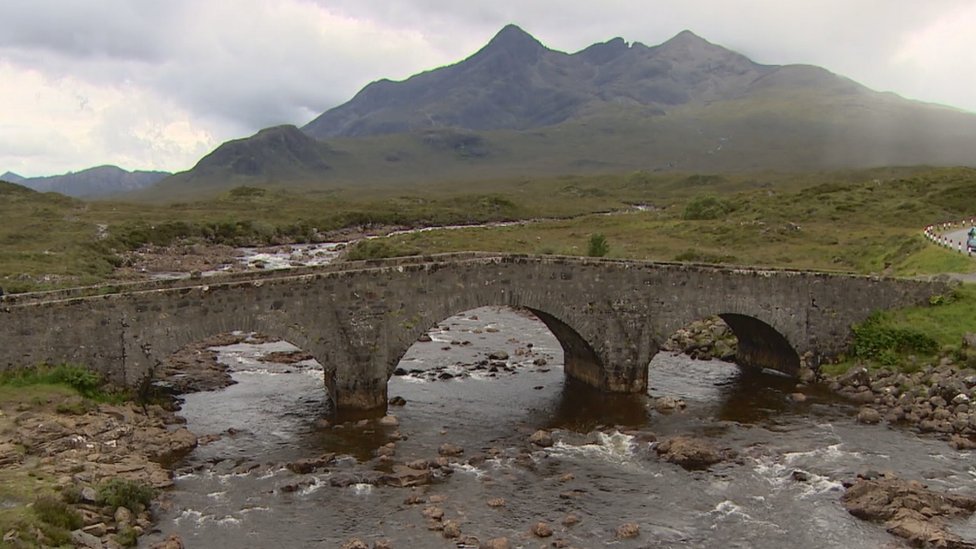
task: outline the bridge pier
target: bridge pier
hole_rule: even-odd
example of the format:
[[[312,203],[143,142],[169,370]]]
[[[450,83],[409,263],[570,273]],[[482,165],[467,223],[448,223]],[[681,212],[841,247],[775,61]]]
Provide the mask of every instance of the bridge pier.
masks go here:
[[[337,415],[383,415],[386,409],[388,397],[387,392],[387,384],[384,380],[382,383],[370,384],[366,386],[357,383],[347,387],[337,386],[334,395]]]

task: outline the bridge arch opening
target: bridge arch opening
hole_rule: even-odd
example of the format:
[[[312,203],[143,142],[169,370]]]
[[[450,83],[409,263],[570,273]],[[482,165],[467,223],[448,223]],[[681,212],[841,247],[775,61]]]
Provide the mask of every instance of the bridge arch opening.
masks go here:
[[[506,306],[485,306],[454,314],[435,324],[410,346],[397,364],[387,385],[389,401],[388,412],[408,422],[422,421],[413,416],[419,408],[444,410],[444,424],[456,426],[490,423],[498,426],[497,437],[508,436],[521,424],[548,427],[591,428],[598,424],[617,423],[640,424],[647,420],[643,395],[609,395],[592,386],[592,379],[599,374],[599,362],[595,352],[572,327],[548,313],[532,308],[514,308]]]
[[[769,324],[757,318],[742,314],[723,313],[691,322],[671,335],[661,346],[662,352],[655,356],[649,365],[649,393],[652,407],[665,415],[687,408],[692,414],[741,423],[759,423],[805,406],[802,402],[818,402],[823,396],[819,389],[798,385],[799,357],[785,336]]]
[[[560,338],[533,311],[524,308],[518,309],[505,306],[488,306],[474,308],[451,315],[425,330],[396,360],[396,367],[390,373],[392,379],[402,378],[417,381],[443,381],[494,378],[534,371],[545,373],[563,369],[564,353]]]
[[[733,313],[720,313],[691,323],[675,332],[662,344],[662,349],[686,354],[693,358],[706,359],[716,359],[735,363],[745,369],[778,373],[795,377],[801,368],[799,355],[784,335],[767,323],[752,316]]]
[[[180,413],[195,433],[208,443],[197,449],[196,460],[213,457],[273,459],[289,446],[306,445],[317,437],[319,422],[333,416],[335,407],[325,380],[326,370],[311,353],[281,338],[256,332],[234,331],[203,338],[183,346],[156,365],[152,373],[152,385],[158,392],[167,393],[178,402]]]
[[[741,367],[759,370],[770,370],[794,377],[798,375],[800,368],[800,358],[793,346],[784,335],[767,323],[752,316],[733,313],[723,313],[718,315],[729,327],[735,335],[737,342],[736,361]]]

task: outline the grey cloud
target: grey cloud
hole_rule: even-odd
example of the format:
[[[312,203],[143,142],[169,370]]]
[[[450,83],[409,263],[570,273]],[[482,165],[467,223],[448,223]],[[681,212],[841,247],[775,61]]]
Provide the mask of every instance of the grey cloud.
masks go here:
[[[5,0],[0,6],[0,47],[26,51],[41,50],[56,52],[69,58],[103,57],[149,61],[161,61],[166,58],[168,33],[173,22],[184,13],[185,1],[107,0],[88,1],[80,0]]]
[[[410,58],[411,52],[376,44],[332,43],[328,28],[317,29],[305,22],[284,18],[262,20],[256,9],[275,10],[273,3],[218,2],[194,3],[186,1],[102,0],[96,1],[14,0],[0,6],[0,58],[56,77],[69,76],[107,85],[143,85],[158,91],[203,118],[252,129],[280,123],[303,123],[328,108],[344,101],[369,81],[397,72],[397,66],[408,66],[411,73],[426,68],[427,59]],[[398,53],[405,58],[398,60],[392,53]]]
[[[303,124],[323,111],[344,102],[370,81],[382,78],[398,79],[464,58],[483,46],[505,23],[517,23],[551,48],[572,52],[616,36],[654,46],[686,28],[764,63],[814,63],[874,87],[918,96],[926,83],[892,70],[891,56],[916,30],[951,10],[972,5],[971,0],[819,0],[815,2],[776,0],[600,0],[538,0],[515,2],[496,0],[274,0],[3,0],[0,4],[0,64],[7,63],[56,78],[69,77],[102,86],[146,89],[186,112],[197,122],[220,139],[249,134],[263,127],[284,123]],[[130,135],[125,119],[114,119],[99,131]],[[976,110],[976,102],[960,106]],[[311,13],[310,5],[325,11]]]

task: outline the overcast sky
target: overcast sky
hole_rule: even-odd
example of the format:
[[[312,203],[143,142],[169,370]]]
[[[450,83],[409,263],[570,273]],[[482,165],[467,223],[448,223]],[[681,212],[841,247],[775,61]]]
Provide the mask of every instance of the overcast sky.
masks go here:
[[[11,170],[25,176],[46,175],[111,163],[130,169],[185,170],[223,141],[249,135],[264,127],[286,123],[303,125],[320,113],[350,99],[361,87],[379,78],[402,79],[420,71],[458,61],[482,47],[505,23],[516,23],[551,48],[571,52],[617,36],[653,46],[686,29],[765,64],[814,63],[879,90],[976,112],[976,0],[176,0],[0,0],[0,172]]]

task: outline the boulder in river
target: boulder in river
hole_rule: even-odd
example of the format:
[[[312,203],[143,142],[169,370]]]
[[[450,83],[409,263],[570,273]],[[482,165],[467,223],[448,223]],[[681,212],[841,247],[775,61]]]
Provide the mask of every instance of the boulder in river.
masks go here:
[[[619,539],[630,539],[638,537],[640,534],[640,529],[638,523],[628,522],[618,526],[616,530],[616,537]]]
[[[669,462],[674,463],[688,470],[700,470],[731,457],[730,452],[719,450],[705,440],[684,436],[676,436],[664,439],[656,444],[654,448],[659,456]]]
[[[880,414],[876,409],[869,407],[862,407],[857,416],[857,420],[859,423],[870,424],[876,424],[880,422],[882,418]]]
[[[452,539],[460,537],[461,533],[460,526],[457,521],[453,520],[445,520],[443,524],[442,534],[444,538]]]
[[[432,478],[432,474],[429,468],[421,469],[416,469],[401,465],[394,465],[392,472],[381,477],[380,480],[385,485],[397,487],[410,487],[426,485],[430,483]]]
[[[464,452],[463,448],[453,444],[449,443],[445,443],[440,446],[438,451],[441,456],[453,457],[460,456]]]
[[[369,545],[361,539],[357,538],[353,538],[343,543],[340,549],[369,549]]]
[[[686,404],[682,399],[678,399],[670,396],[663,396],[665,397],[660,397],[654,400],[654,406],[655,410],[661,413],[670,413],[685,408]]]
[[[313,355],[301,350],[295,350],[293,351],[276,351],[265,354],[259,357],[258,360],[265,363],[288,364],[293,364],[314,359]]]
[[[537,537],[544,538],[549,537],[553,535],[553,531],[551,527],[545,522],[540,521],[534,524],[531,529],[532,534]]]
[[[171,535],[161,542],[152,545],[150,549],[184,549],[185,546],[180,536],[174,534]]]
[[[543,430],[538,430],[529,437],[529,442],[535,445],[542,447],[549,447],[553,446],[554,442],[552,436],[549,431]]]
[[[335,455],[334,453],[327,453],[317,457],[301,459],[287,464],[286,468],[297,474],[308,474],[317,470],[326,468],[329,464],[333,462]]]

